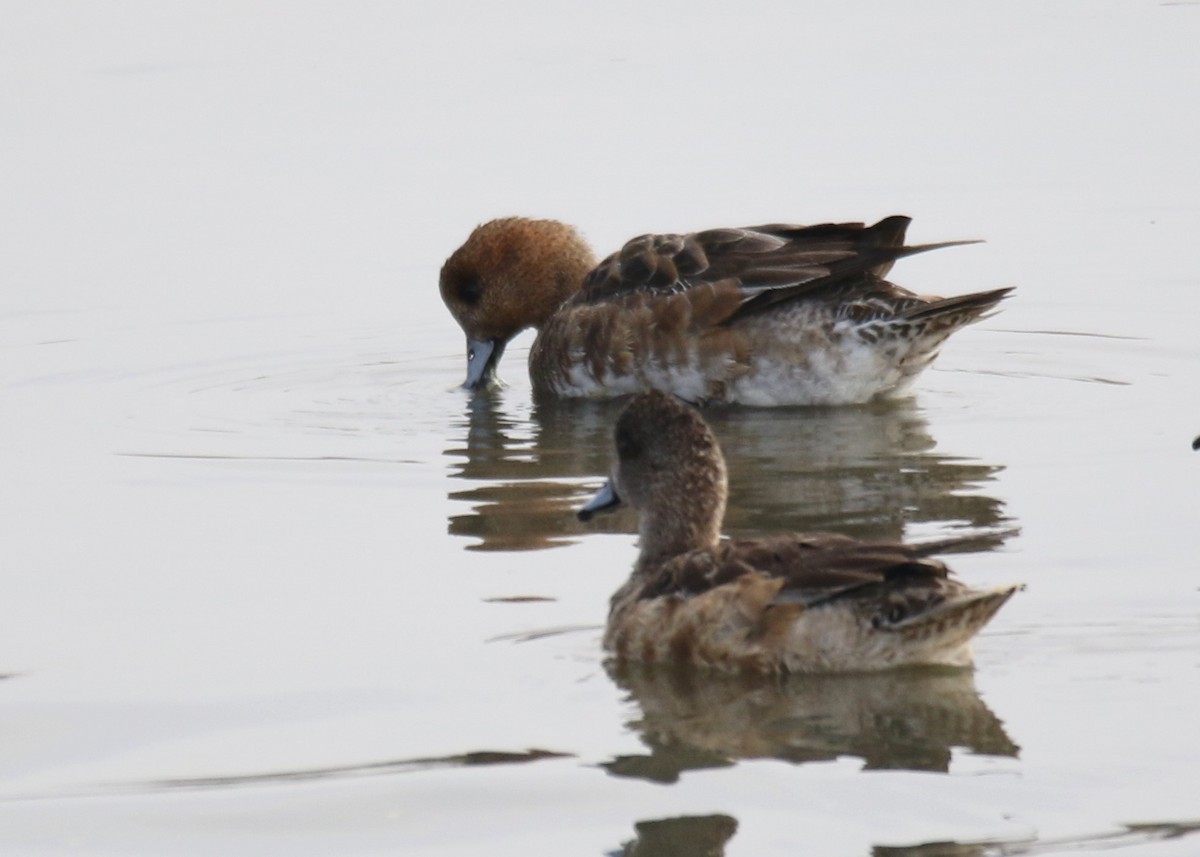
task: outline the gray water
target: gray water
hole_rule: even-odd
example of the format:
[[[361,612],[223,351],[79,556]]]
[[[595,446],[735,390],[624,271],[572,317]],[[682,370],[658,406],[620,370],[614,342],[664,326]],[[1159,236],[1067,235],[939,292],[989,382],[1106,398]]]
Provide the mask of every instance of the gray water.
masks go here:
[[[612,5],[591,12],[554,4],[107,3],[10,3],[0,38],[0,204],[5,248],[0,258],[0,849],[6,854],[711,854],[962,855],[1118,853],[1172,857],[1199,851],[1200,570],[1195,549],[1200,491],[1196,244],[1200,180],[1200,5],[1173,3]],[[528,334],[508,350],[503,392],[472,401],[462,390],[463,341],[435,294],[438,266],[478,221],[515,212],[579,224],[602,253],[639,231],[912,214],[914,241],[985,238],[989,242],[901,261],[893,277],[917,291],[948,294],[1015,284],[1002,313],[955,336],[908,400],[856,408],[709,411],[731,463],[731,534],[820,529],[918,540],[976,530],[1015,532],[948,559],[970,584],[1027,583],[976,642],[976,670],[761,682],[611,667],[599,649],[607,602],[637,553],[629,516],[580,525],[571,512],[606,472],[613,404],[533,404],[523,366]]]

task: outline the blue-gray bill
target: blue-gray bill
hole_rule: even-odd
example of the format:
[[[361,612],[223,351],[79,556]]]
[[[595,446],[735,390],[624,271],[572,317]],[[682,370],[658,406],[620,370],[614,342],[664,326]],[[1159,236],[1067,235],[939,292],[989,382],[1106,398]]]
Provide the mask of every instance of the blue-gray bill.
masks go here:
[[[591,500],[577,511],[578,520],[585,522],[591,519],[595,514],[613,511],[622,505],[622,501],[614,488],[611,480],[607,480]]]
[[[499,339],[485,340],[475,340],[467,337],[467,376],[462,388],[472,390],[488,389],[500,386],[501,382],[496,373],[497,367],[507,343]]]

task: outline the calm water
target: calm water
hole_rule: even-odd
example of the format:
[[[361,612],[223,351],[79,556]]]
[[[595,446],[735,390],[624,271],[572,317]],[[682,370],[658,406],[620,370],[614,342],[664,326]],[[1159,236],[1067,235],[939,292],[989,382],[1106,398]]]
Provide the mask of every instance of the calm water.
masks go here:
[[[1183,3],[901,4],[620,5],[587,14],[536,2],[411,9],[385,4],[205,3],[53,2],[12,4],[0,40],[0,209],[6,241],[0,257],[0,851],[6,854],[189,854],[976,855],[1117,853],[1169,857],[1200,852],[1200,564],[1197,560],[1200,290],[1192,250],[1200,224],[1199,5]],[[464,372],[462,338],[436,297],[437,267],[478,220],[515,211],[578,222],[603,253],[639,230],[912,214],[916,242],[981,236],[989,243],[902,261],[894,278],[921,291],[952,293],[1016,284],[1003,313],[956,336],[909,400],[860,408],[709,411],[731,462],[730,533],[831,529],[864,536],[927,538],[978,530],[1008,533],[950,559],[969,583],[1027,583],[977,641],[977,670],[767,681],[612,668],[598,646],[607,603],[637,553],[630,516],[579,525],[571,513],[606,472],[612,404],[533,404],[523,366],[527,335],[505,357],[506,390],[474,401],[456,388]]]

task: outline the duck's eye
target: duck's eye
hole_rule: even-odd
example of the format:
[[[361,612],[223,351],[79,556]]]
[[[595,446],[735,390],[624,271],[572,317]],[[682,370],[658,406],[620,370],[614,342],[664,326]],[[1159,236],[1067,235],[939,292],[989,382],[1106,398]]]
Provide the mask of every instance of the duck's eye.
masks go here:
[[[616,446],[618,454],[621,458],[628,459],[636,457],[640,455],[641,449],[640,445],[634,437],[627,431],[623,429],[619,429],[616,434]]]
[[[469,305],[473,305],[479,302],[482,294],[482,289],[479,280],[474,277],[463,280],[459,287],[458,292],[460,300],[464,303]]]
[[[887,614],[887,621],[891,624],[897,624],[905,618],[905,611],[903,605],[894,604],[889,607]]]

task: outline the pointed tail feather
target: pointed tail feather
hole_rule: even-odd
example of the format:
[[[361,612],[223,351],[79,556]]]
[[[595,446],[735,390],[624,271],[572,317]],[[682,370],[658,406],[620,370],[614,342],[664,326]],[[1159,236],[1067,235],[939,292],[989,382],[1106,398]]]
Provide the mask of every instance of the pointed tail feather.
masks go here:
[[[905,246],[906,231],[911,222],[911,218],[901,215],[894,215],[881,220],[867,229],[865,246],[883,249],[892,249],[894,253],[884,257],[870,269],[873,274],[881,279],[886,277],[892,268],[895,261],[904,257],[932,250],[982,242],[978,240],[963,240],[942,242],[919,245]]]
[[[892,253],[891,259],[873,269],[873,273],[884,279],[890,271],[895,260],[922,253],[940,249],[984,243],[982,239],[964,239],[958,240],[912,245],[880,248]]]
[[[897,260],[922,253],[945,248],[981,243],[979,239],[969,239],[914,245],[895,245],[887,244],[865,247],[854,257],[843,262],[833,262],[828,265],[831,279],[844,274],[860,272],[865,270],[882,279],[886,277]]]
[[[958,645],[967,641],[989,622],[1004,604],[1017,592],[1025,588],[1023,584],[1015,584],[990,589],[969,591],[929,611],[915,615],[890,629],[911,642],[921,642],[926,645],[947,646]]]
[[[934,301],[912,308],[901,313],[900,317],[910,320],[925,320],[955,316],[962,316],[959,325],[982,319],[1013,291],[1015,287],[1005,287],[999,289],[957,296]]]

